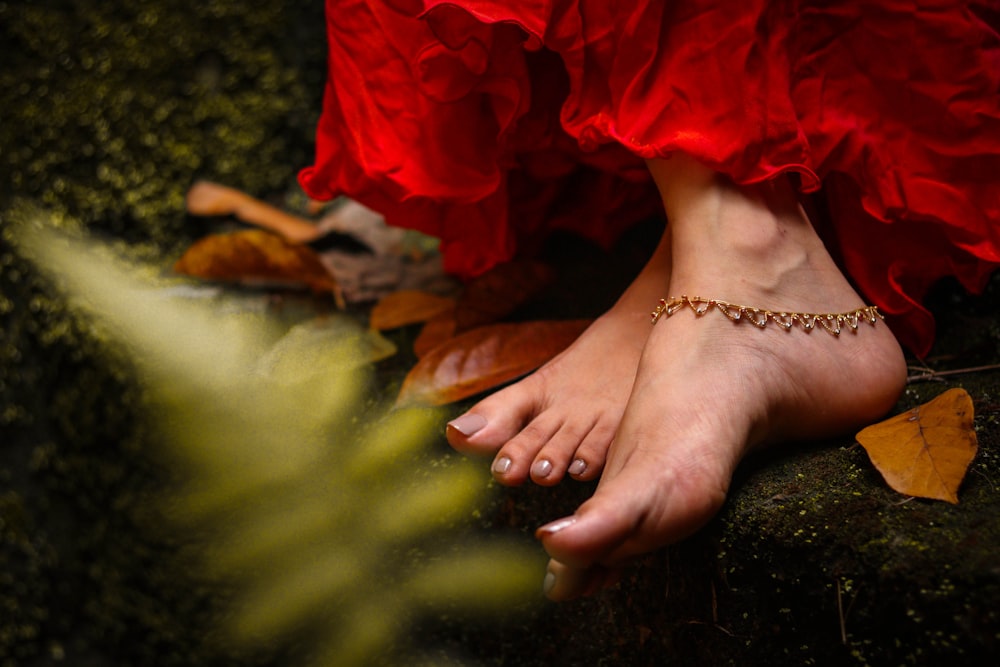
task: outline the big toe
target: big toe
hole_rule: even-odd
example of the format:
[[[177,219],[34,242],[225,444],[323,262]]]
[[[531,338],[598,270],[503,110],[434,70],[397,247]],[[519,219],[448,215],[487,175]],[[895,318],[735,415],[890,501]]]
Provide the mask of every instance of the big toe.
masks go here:
[[[550,599],[554,601],[564,601],[591,595],[618,582],[621,576],[621,570],[617,568],[608,568],[598,565],[585,568],[575,568],[559,562],[553,559],[549,562],[543,584],[543,593]]]
[[[602,483],[592,498],[580,506],[575,515],[558,520],[539,528],[536,534],[552,558],[577,570],[585,570],[598,565],[615,568],[639,555],[647,553],[687,537],[707,522],[720,508],[725,498],[726,478],[676,469],[651,474],[650,470],[635,466]]]
[[[493,454],[520,432],[536,413],[537,402],[534,393],[522,386],[523,382],[502,390],[482,400],[465,413],[448,423],[446,429],[446,436],[450,445],[460,452],[475,454]]]

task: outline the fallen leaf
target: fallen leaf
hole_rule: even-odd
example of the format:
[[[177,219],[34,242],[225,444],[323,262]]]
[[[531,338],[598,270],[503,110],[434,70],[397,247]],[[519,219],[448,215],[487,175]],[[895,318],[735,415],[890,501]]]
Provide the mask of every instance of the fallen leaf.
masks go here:
[[[443,344],[454,337],[456,330],[456,324],[454,311],[443,314],[427,322],[413,343],[414,354],[420,359],[432,350]]]
[[[548,285],[554,279],[554,271],[548,266],[537,261],[525,260],[514,260],[497,266],[466,284],[456,309],[456,332],[465,332],[480,326],[500,321]]]
[[[971,397],[964,389],[950,389],[932,400],[907,412],[866,428],[857,434],[856,439],[866,450],[872,462],[892,488],[902,494],[942,500],[952,503],[958,503],[957,492],[966,472],[978,449],[976,434],[973,428],[973,409]]]
[[[316,292],[331,292],[341,307],[343,302],[338,284],[311,248],[290,242],[276,234],[262,230],[251,229],[232,233],[207,236],[194,243],[173,266],[176,272],[205,279],[255,284],[259,283],[304,286]]]
[[[403,382],[396,404],[420,403],[432,405],[441,405],[462,399],[490,389],[532,371],[562,351],[579,336],[589,323],[586,319],[566,321],[541,321],[497,324],[479,328],[459,335],[429,351],[411,370]]]
[[[306,242],[315,239],[320,232],[314,224],[295,215],[291,215],[237,189],[210,181],[200,180],[192,184],[185,197],[185,206],[188,212],[195,216],[215,217],[220,216],[233,216],[244,223],[272,231],[291,241]]]
[[[441,296],[418,290],[404,290],[391,293],[380,299],[373,308],[370,315],[370,324],[371,328],[381,331],[397,328],[411,324],[429,321],[438,316],[452,312],[455,308],[455,299]]]

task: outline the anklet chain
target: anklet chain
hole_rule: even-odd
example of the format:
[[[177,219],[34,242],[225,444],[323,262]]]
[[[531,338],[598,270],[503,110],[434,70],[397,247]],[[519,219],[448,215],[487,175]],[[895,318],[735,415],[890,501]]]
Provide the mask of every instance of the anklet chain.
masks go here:
[[[865,306],[852,311],[841,313],[809,313],[774,311],[735,304],[715,299],[707,299],[683,295],[660,300],[658,307],[651,313],[653,325],[662,317],[669,317],[687,305],[699,318],[713,307],[734,322],[746,321],[761,329],[765,328],[770,321],[787,331],[797,324],[807,331],[811,331],[818,325],[834,336],[838,336],[846,324],[852,332],[856,332],[861,321],[865,321],[874,326],[878,320],[884,319],[875,306]]]

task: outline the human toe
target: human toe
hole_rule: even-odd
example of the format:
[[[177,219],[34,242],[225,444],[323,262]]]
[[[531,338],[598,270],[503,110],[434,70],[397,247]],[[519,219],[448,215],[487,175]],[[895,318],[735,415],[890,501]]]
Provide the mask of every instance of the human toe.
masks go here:
[[[536,402],[531,393],[515,385],[488,397],[474,406],[470,410],[449,422],[446,427],[446,437],[451,446],[461,452],[471,454],[493,454],[520,432],[523,426],[531,420],[536,410]]]
[[[652,475],[645,466],[636,466],[609,480],[604,480],[592,498],[581,505],[573,516],[543,526],[535,533],[551,557],[566,564],[580,568],[601,564],[608,566],[617,566],[637,556],[678,541],[691,534],[717,512],[725,497],[724,487],[713,483],[712,479],[692,473],[687,476],[682,472]]]
[[[614,426],[605,427],[598,423],[580,443],[571,457],[567,472],[573,478],[580,481],[591,481],[599,476],[604,467],[610,442],[613,438]]]
[[[541,542],[552,559],[578,570],[583,570],[608,562],[609,555],[615,552],[629,537],[633,529],[634,524],[624,512],[618,513],[611,507],[605,508],[600,506],[587,508],[589,501],[578,509],[575,514],[549,523],[537,529],[535,535]]]
[[[459,437],[467,439],[474,435],[485,427],[489,423],[483,415],[472,412],[468,412],[449,422],[447,425],[449,432],[453,432]]]
[[[575,568],[550,559],[543,582],[543,593],[550,599],[554,601],[565,601],[593,594],[616,583],[620,578],[620,571],[615,568],[608,568],[598,565],[586,568]]]
[[[531,422],[499,449],[496,455],[491,469],[498,482],[507,485],[518,485],[524,482],[530,477],[541,483],[556,483],[562,476],[568,462],[568,454],[560,455],[557,449],[549,450],[547,446],[560,429],[558,421],[545,414]],[[549,453],[542,456],[543,449]]]
[[[552,462],[547,458],[542,457],[535,460],[532,464],[530,470],[530,476],[536,483],[545,484],[551,483],[549,479],[553,474],[554,468]]]
[[[563,479],[568,469],[574,461],[573,457],[579,448],[581,442],[587,435],[587,427],[580,428],[576,422],[569,420],[560,425],[557,431],[543,443],[530,468],[530,476],[533,481],[541,485],[554,485]]]

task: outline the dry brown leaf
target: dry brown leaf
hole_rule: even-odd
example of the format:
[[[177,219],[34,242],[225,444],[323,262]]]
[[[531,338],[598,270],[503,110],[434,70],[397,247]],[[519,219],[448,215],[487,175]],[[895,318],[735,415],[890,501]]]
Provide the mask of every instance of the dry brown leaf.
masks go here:
[[[397,404],[419,403],[441,405],[462,399],[490,389],[532,371],[559,353],[578,337],[590,322],[586,320],[544,321],[497,324],[472,330],[458,336],[428,352],[411,370],[403,382]]]
[[[415,340],[413,346],[414,353],[418,359],[422,358],[429,352],[454,337],[456,330],[456,325],[454,311],[443,314],[427,322]]]
[[[465,287],[456,308],[456,331],[460,333],[488,324],[497,323],[552,282],[555,272],[548,266],[537,261],[517,259],[497,266],[486,273],[470,281]]]
[[[274,233],[253,229],[224,234],[207,236],[194,243],[174,265],[174,270],[180,273],[206,279],[231,282],[260,283],[305,286],[317,292],[332,292],[340,306],[342,302],[340,290],[335,279],[323,265],[316,253],[307,246],[292,243]]]
[[[426,322],[444,314],[454,311],[456,302],[453,298],[441,296],[418,290],[403,290],[391,293],[380,299],[373,308],[370,315],[370,324],[371,328],[381,331],[397,328],[411,324],[422,322]]]
[[[907,412],[866,428],[857,434],[856,438],[891,488],[902,494],[944,500],[951,503],[958,503],[957,492],[966,472],[978,449],[976,434],[973,428],[973,407],[971,397],[964,389],[950,389],[932,400]]]

